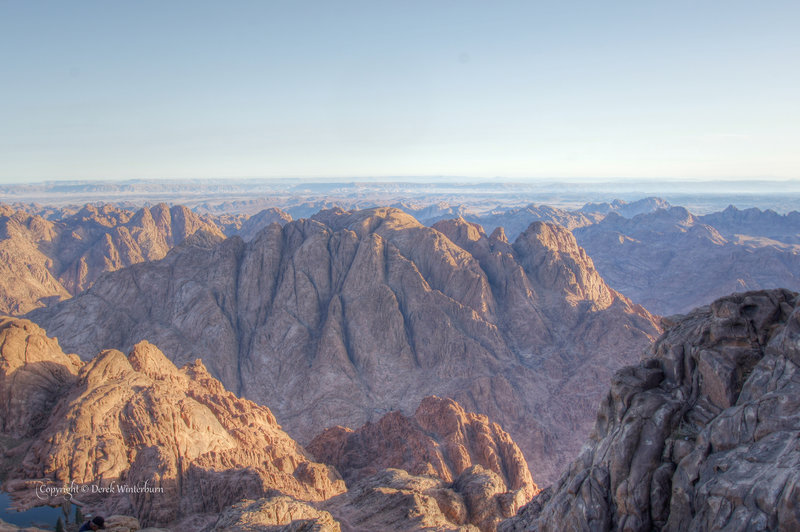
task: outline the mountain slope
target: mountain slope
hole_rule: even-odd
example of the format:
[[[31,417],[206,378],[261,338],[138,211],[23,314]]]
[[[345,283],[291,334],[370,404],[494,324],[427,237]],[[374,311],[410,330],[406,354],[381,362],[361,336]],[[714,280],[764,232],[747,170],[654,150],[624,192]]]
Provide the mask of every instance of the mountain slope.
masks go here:
[[[20,314],[42,305],[50,298],[61,300],[71,296],[54,274],[54,261],[43,251],[52,247],[56,234],[52,223],[38,216],[32,216],[20,211],[13,211],[8,207],[0,212],[0,313]]]
[[[598,270],[610,285],[653,312],[665,315],[687,312],[697,306],[707,304],[715,299],[737,291],[783,287],[800,290],[800,246],[775,242],[757,241],[758,233],[770,231],[753,223],[748,230],[755,236],[735,235],[724,236],[714,227],[703,222],[734,218],[730,209],[724,217],[696,217],[681,206],[627,218],[611,213],[598,224],[574,229],[575,237],[593,258]]]
[[[513,519],[502,524],[500,530],[672,530],[800,530],[800,378],[800,297],[785,289],[732,295],[696,310],[673,324],[648,352],[653,357],[618,372],[598,413],[595,428],[585,448],[556,484],[538,496]]]
[[[699,217],[701,222],[715,227],[727,238],[734,238],[738,235],[745,235],[751,237],[763,237],[788,244],[800,245],[800,212],[792,211],[782,215],[770,209],[762,210],[755,208],[739,209],[731,205],[722,211],[712,213]]]
[[[344,491],[345,486],[333,468],[310,461],[304,450],[281,430],[269,409],[234,396],[213,379],[199,361],[178,370],[157,348],[143,341],[135,346],[127,357],[117,350],[104,351],[87,363],[62,353],[57,342],[32,322],[8,318],[0,321],[0,418],[4,447],[3,464],[8,480],[4,487],[29,505],[41,500],[33,492],[40,486],[84,485],[73,496],[95,512],[134,514],[143,522],[165,524],[196,513],[217,512],[244,497],[260,497],[275,490],[302,500],[323,500]],[[131,493],[115,490],[113,486],[146,486],[159,491]],[[99,494],[91,486],[111,488]]]
[[[135,213],[108,205],[101,206],[87,205],[76,212],[54,221],[7,208],[0,212],[0,270],[4,274],[0,279],[0,313],[21,314],[55,299],[64,299],[87,288],[103,273],[117,270],[135,263],[163,258],[170,249],[197,231],[202,230],[223,237],[222,233],[213,221],[201,218],[185,207],[160,205],[141,209]]]
[[[108,347],[126,350],[144,338],[157,344],[179,366],[201,356],[209,370],[229,388],[273,408],[291,435],[306,443],[323,428],[334,425],[360,426],[394,409],[410,414],[427,395],[451,396],[469,410],[487,415],[505,428],[524,451],[535,477],[550,480],[561,463],[578,450],[579,439],[590,427],[590,416],[613,370],[630,361],[659,331],[651,315],[607,287],[568,231],[548,224],[534,224],[510,245],[499,231],[488,238],[479,227],[457,219],[429,229],[401,211],[384,208],[352,212],[326,210],[311,218],[267,227],[249,244],[236,237],[224,241],[200,235],[175,248],[164,260],[140,264],[100,278],[90,290],[68,301],[31,313],[31,318],[47,327],[66,347],[84,356]]]

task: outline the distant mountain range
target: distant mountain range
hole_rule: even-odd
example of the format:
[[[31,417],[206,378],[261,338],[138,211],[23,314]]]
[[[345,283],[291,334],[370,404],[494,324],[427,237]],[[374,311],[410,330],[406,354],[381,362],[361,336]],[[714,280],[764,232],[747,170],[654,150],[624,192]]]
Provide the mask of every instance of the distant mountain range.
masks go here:
[[[478,215],[463,205],[398,202],[395,206],[429,226],[457,217],[481,225],[488,235],[501,226],[507,238],[513,241],[535,221],[550,222],[570,229],[592,258],[600,274],[614,288],[655,313],[665,315],[684,312],[734,291],[780,287],[800,289],[798,258],[800,247],[800,212],[783,214],[754,208],[741,210],[735,207],[699,216],[656,197],[629,202],[590,203],[575,211],[544,205],[530,205],[521,208],[495,209]],[[252,214],[214,213],[198,214],[185,207],[160,204],[135,211],[109,205],[57,208],[44,206],[18,205],[19,209],[0,204],[0,286],[0,311],[18,315],[53,301],[67,298],[90,286],[100,274],[143,261],[163,258],[168,250],[199,229],[221,236],[241,235],[247,242],[271,223],[285,224],[294,219],[313,217],[322,208],[337,208],[329,201],[296,204],[287,212],[271,206]]]
[[[396,176],[383,178],[251,179],[205,179],[185,180],[145,179],[122,181],[56,181],[37,183],[0,185],[0,202],[65,206],[101,201],[125,208],[151,206],[160,202],[186,205],[197,212],[215,214],[232,212],[250,214],[272,207],[282,208],[296,218],[305,217],[316,211],[337,206],[350,210],[407,203],[426,206],[446,203],[454,207],[462,206],[475,214],[484,214],[492,210],[523,208],[531,203],[575,210],[588,203],[613,205],[615,200],[630,202],[656,196],[700,214],[721,210],[729,204],[775,210],[782,213],[800,209],[800,180],[663,180],[534,179],[511,180],[500,178],[482,179],[452,176],[411,177]],[[296,216],[292,209],[303,204],[316,207],[311,212]]]

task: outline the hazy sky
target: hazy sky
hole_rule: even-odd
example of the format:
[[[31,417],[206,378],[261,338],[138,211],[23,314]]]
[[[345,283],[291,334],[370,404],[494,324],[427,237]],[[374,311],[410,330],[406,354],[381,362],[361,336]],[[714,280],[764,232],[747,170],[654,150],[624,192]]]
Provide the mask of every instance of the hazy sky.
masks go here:
[[[535,177],[800,177],[800,3],[796,1],[588,1],[584,2],[306,1],[60,1],[0,0],[0,183],[72,178],[242,177],[424,175]]]

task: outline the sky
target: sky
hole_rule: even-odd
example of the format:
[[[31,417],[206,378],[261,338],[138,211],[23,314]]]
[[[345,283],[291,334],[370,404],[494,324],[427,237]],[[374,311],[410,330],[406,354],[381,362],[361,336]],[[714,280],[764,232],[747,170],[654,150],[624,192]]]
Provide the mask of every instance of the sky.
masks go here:
[[[133,2],[0,0],[0,184],[69,179],[432,176],[503,177],[517,179],[559,178],[800,179],[800,2],[792,1],[480,1],[137,1]]]

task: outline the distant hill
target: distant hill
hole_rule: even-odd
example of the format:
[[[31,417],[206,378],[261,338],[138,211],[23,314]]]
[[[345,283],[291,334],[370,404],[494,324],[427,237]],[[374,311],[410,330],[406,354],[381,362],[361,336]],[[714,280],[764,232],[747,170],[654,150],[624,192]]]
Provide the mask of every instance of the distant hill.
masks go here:
[[[576,228],[573,232],[577,240],[592,257],[598,270],[611,286],[653,312],[664,315],[687,312],[697,306],[707,304],[719,297],[738,291],[783,287],[800,291],[800,246],[793,243],[800,235],[796,230],[797,212],[782,216],[757,210],[739,211],[730,208],[721,213],[698,217],[681,207],[673,207],[626,218],[612,212],[597,224]]]

